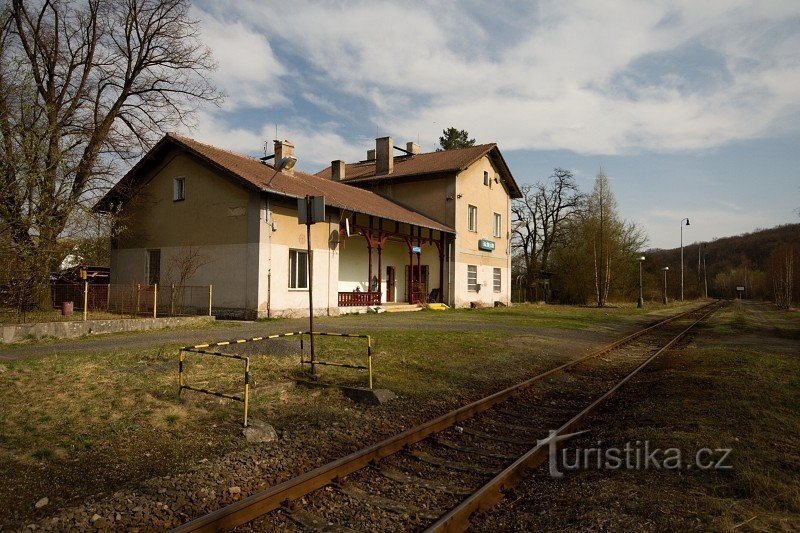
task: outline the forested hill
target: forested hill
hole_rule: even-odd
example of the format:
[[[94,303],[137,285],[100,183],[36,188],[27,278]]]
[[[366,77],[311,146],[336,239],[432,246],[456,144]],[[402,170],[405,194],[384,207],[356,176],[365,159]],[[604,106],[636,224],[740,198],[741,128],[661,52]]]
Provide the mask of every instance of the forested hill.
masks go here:
[[[686,298],[699,296],[704,288],[704,272],[707,280],[709,296],[731,297],[735,294],[736,286],[742,285],[747,287],[748,297],[774,299],[775,284],[781,271],[785,282],[787,264],[792,272],[794,301],[800,301],[800,224],[788,224],[736,236],[720,238],[707,243],[684,245],[684,290]],[[680,248],[666,250],[653,249],[646,252],[645,270],[651,278],[658,276],[661,268],[669,265],[668,290],[670,297],[674,297],[680,289]],[[702,265],[703,251],[705,255],[705,273]],[[698,271],[698,252],[701,260]]]

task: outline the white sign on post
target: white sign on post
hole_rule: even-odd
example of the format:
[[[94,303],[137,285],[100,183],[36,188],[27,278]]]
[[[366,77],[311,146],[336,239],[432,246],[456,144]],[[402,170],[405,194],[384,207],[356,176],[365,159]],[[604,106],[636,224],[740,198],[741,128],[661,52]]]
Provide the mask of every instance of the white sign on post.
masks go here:
[[[298,198],[297,202],[298,208],[298,220],[299,224],[313,224],[325,221],[325,207],[324,196],[312,196],[310,199],[310,210],[307,209],[306,198]]]
[[[741,292],[745,290],[745,287],[743,286],[737,286],[737,291],[740,291]]]

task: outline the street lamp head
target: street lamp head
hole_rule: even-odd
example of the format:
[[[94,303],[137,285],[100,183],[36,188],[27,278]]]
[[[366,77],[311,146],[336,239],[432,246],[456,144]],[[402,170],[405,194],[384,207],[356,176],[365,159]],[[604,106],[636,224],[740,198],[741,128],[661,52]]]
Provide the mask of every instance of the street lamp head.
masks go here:
[[[283,157],[280,161],[276,166],[276,171],[289,170],[293,169],[297,161],[297,158],[293,156]]]
[[[689,226],[690,224],[688,217],[686,220],[686,226]]]

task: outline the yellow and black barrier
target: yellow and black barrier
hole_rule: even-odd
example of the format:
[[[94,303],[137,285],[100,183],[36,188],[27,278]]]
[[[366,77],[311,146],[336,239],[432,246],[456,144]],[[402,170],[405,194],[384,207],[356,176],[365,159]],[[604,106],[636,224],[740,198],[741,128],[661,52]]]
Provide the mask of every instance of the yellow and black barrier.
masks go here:
[[[250,361],[249,357],[232,354],[228,354],[216,351],[212,351],[191,347],[182,347],[179,352],[179,398],[183,390],[189,390],[241,402],[243,403],[243,423],[244,427],[248,427],[249,395],[250,373]],[[228,394],[203,388],[192,387],[186,384],[184,368],[185,353],[195,353],[239,360],[244,361],[243,395],[240,397],[232,394]]]
[[[372,358],[372,353],[371,338],[369,335],[359,334],[338,333],[324,332],[305,332],[306,335],[325,336],[356,338],[366,339],[367,343],[367,365],[355,365],[343,363],[322,361],[315,359],[313,361],[304,359],[304,347],[303,338],[301,335],[301,366],[305,364],[310,365],[332,366],[364,370],[368,370],[368,383],[369,389],[373,389]]]
[[[198,392],[236,401],[243,402],[243,423],[246,428],[248,424],[249,402],[250,368],[250,357],[227,353],[208,349],[224,346],[230,346],[294,336],[300,336],[300,360],[301,366],[307,364],[367,370],[369,389],[373,388],[371,337],[369,335],[340,333],[295,331],[286,333],[241,339],[237,339],[179,347],[179,397],[183,390]],[[184,366],[186,352],[244,361],[243,394],[241,396],[187,385]],[[305,360],[304,351],[305,335],[313,335],[318,336],[326,336],[356,338],[367,339],[367,366],[315,360]]]

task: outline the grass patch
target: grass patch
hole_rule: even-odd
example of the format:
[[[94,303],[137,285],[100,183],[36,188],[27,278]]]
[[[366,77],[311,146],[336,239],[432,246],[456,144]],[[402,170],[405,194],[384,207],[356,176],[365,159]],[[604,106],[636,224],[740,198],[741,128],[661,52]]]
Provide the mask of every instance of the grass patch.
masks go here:
[[[0,381],[0,439],[0,474],[6,482],[0,487],[0,529],[6,520],[21,520],[33,513],[33,503],[43,496],[58,497],[58,506],[72,503],[88,495],[128,487],[144,479],[175,473],[205,457],[215,457],[247,446],[240,434],[241,404],[188,391],[182,400],[177,397],[177,344],[158,347],[49,355],[4,363]],[[320,319],[320,329],[372,334],[376,387],[388,388],[402,396],[396,404],[387,406],[395,420],[407,420],[406,415],[450,408],[522,379],[566,356],[583,351],[584,342],[615,337],[622,321],[642,320],[644,312],[669,313],[675,307],[640,310],[633,305],[606,309],[527,305],[508,308],[354,316]],[[357,424],[374,410],[355,408],[336,391],[292,388],[254,396],[250,414],[274,424],[278,429],[316,427],[328,428],[349,423]],[[229,346],[231,352],[252,355],[253,388],[287,382],[300,375],[296,340],[284,340]],[[191,385],[227,392],[241,392],[243,362],[190,353],[185,367]],[[321,337],[317,341],[319,359],[366,364],[364,340]],[[324,380],[340,384],[366,386],[366,372],[324,367],[321,371]],[[331,439],[353,439],[349,432],[330,431]],[[285,321],[286,330],[295,329],[294,322]]]

